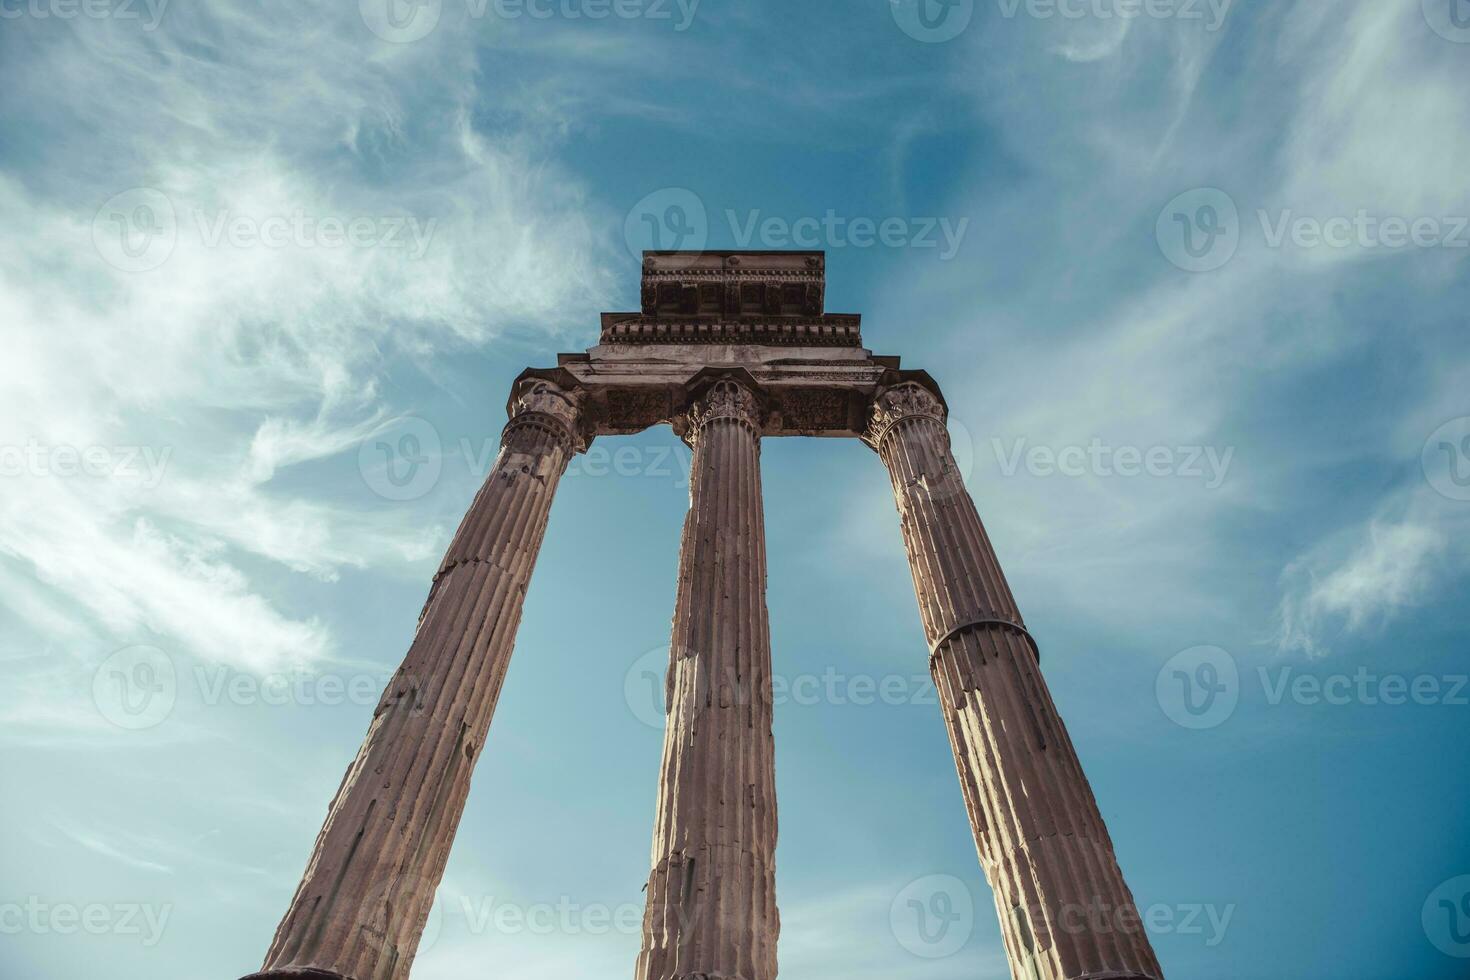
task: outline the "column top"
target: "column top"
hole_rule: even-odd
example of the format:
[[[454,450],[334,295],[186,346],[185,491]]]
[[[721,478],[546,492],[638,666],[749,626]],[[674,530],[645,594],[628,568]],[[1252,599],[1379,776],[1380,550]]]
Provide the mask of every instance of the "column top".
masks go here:
[[[678,419],[688,410],[697,383],[714,373],[743,376],[762,404],[762,436],[862,437],[868,430],[876,398],[884,391],[907,383],[918,385],[945,406],[939,387],[927,372],[903,369],[899,357],[877,356],[862,346],[860,315],[825,312],[825,254],[820,251],[733,251],[649,251],[641,254],[640,311],[603,313],[600,343],[584,352],[558,354],[557,368],[525,371],[519,380],[542,378],[576,393],[587,438],[602,434],[629,434]]]

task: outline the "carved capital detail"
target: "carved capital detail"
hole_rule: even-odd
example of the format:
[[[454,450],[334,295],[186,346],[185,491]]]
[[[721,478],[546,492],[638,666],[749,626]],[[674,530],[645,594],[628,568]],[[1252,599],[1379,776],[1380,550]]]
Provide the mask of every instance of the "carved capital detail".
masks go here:
[[[940,400],[930,391],[919,383],[910,381],[880,391],[873,401],[871,416],[863,441],[876,450],[880,450],[884,439],[898,423],[911,418],[930,418],[944,425],[946,412]]]
[[[749,388],[737,381],[726,379],[718,381],[700,395],[688,412],[688,424],[685,439],[691,446],[695,445],[702,429],[712,422],[720,420],[731,420],[746,427],[759,437],[762,426],[762,412],[760,403],[755,394]]]
[[[516,389],[510,408],[511,417],[503,432],[502,441],[506,445],[517,433],[529,430],[539,430],[552,435],[568,455],[585,449],[587,441],[582,430],[581,398],[579,393],[567,391],[555,383],[537,378],[526,378]]]

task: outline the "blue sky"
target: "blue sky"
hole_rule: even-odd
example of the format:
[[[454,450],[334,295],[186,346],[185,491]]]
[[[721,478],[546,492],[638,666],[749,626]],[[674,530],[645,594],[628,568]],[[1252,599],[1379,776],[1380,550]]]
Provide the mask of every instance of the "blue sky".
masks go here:
[[[0,487],[0,774],[0,976],[233,977],[257,968],[385,678],[403,655],[438,556],[488,466],[515,374],[596,342],[598,312],[636,307],[639,247],[825,247],[830,311],[864,313],[866,346],[931,372],[946,391],[956,449],[1027,620],[1170,978],[1451,980],[1470,959],[1465,590],[1470,577],[1469,181],[1470,12],[1464,0],[1343,0],[1295,3],[931,1],[621,3],[429,0],[421,5],[0,0]],[[1008,974],[933,693],[888,482],[876,457],[857,442],[769,440],[763,449],[775,670],[782,976],[801,978],[1002,978]],[[662,733],[645,696],[667,645],[688,455],[666,429],[597,444],[562,483],[505,688],[415,978],[625,976],[635,960]],[[939,943],[903,918],[913,898],[962,910]]]

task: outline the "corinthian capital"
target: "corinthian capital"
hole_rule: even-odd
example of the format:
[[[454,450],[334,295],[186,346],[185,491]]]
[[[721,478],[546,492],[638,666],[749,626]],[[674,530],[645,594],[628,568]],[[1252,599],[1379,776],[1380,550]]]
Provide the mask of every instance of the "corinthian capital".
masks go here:
[[[896,423],[909,418],[920,417],[931,418],[943,424],[946,413],[943,404],[929,389],[916,382],[908,381],[883,390],[875,397],[871,411],[871,417],[863,440],[875,449],[880,448],[882,440]]]
[[[509,439],[516,431],[528,428],[537,428],[553,433],[569,454],[584,449],[587,441],[582,430],[581,396],[547,380],[531,377],[518,382],[509,406],[510,419],[505,431],[505,438]]]
[[[688,424],[685,439],[692,446],[697,440],[699,433],[706,425],[718,420],[731,420],[743,425],[759,436],[762,426],[762,412],[759,398],[745,385],[733,379],[723,379],[716,382],[699,395],[688,413]]]

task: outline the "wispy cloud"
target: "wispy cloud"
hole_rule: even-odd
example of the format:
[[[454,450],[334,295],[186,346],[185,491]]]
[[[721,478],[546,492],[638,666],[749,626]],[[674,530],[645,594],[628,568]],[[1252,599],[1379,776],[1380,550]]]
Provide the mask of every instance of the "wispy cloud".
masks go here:
[[[1282,575],[1276,644],[1280,650],[1322,657],[1332,652],[1337,640],[1361,640],[1427,600],[1451,579],[1451,572],[1470,566],[1470,549],[1463,544],[1470,520],[1457,502],[1442,500],[1426,487],[1389,496],[1378,511],[1359,525],[1342,528],[1287,565]]]
[[[7,28],[8,114],[48,132],[86,133],[86,153],[65,139],[26,148],[49,162],[39,180],[0,177],[0,319],[13,327],[0,381],[7,408],[0,445],[37,448],[42,462],[7,477],[0,521],[0,554],[15,572],[46,582],[48,602],[11,605],[42,636],[62,618],[83,616],[103,635],[156,634],[195,656],[260,670],[321,659],[335,643],[328,623],[284,607],[279,590],[261,589],[259,559],[327,580],[341,567],[425,557],[439,543],[432,523],[404,508],[389,517],[299,488],[277,489],[283,472],[349,451],[395,410],[379,384],[390,369],[550,322],[572,304],[594,305],[607,288],[605,246],[588,220],[585,194],[548,156],[556,145],[531,117],[484,133],[468,107],[483,104],[466,71],[442,72],[442,64],[473,65],[473,42],[447,31],[418,46],[378,43],[346,8],[205,3],[169,8],[167,31],[107,20],[75,30],[34,18]],[[67,476],[53,459],[58,447],[101,447],[159,461],[155,473]],[[120,245],[137,247],[153,224],[164,231],[164,258],[154,269],[118,262]],[[373,232],[344,245],[321,220]]]

